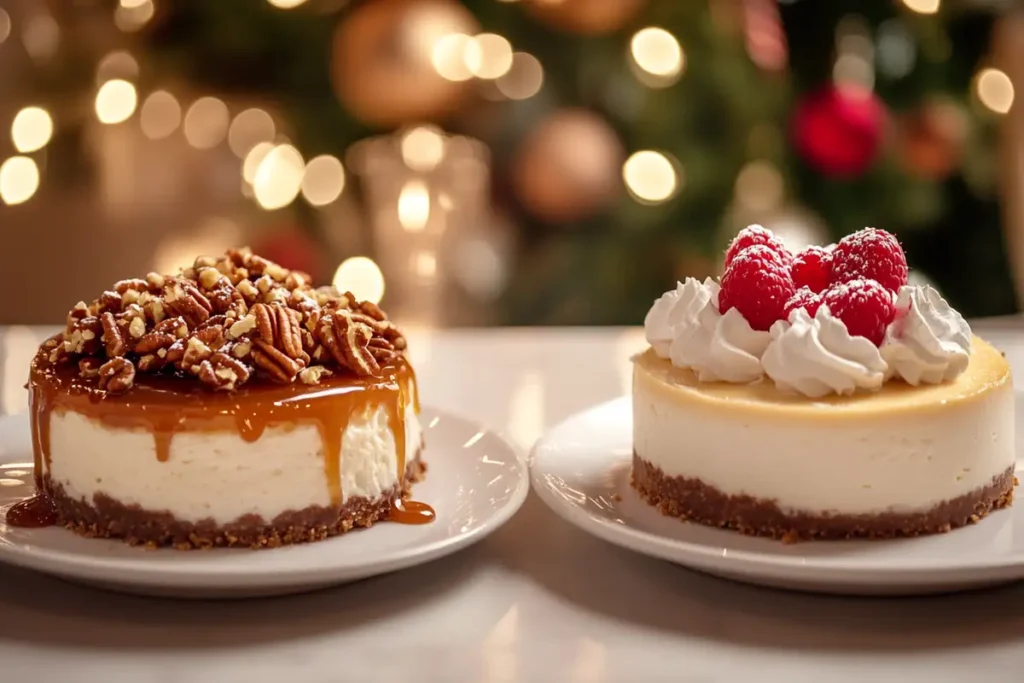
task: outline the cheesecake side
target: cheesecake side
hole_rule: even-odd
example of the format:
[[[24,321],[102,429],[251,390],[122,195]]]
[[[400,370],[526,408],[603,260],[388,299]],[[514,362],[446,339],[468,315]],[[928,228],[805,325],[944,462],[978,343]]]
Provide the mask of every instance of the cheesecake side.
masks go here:
[[[915,388],[898,381],[889,382],[878,392],[811,400],[781,392],[767,380],[748,385],[698,382],[689,371],[675,367],[649,350],[635,359],[633,400],[634,420],[634,486],[665,513],[768,536],[831,537],[913,535],[945,530],[968,523],[1012,501],[1014,454],[1014,402],[1009,365],[997,350],[976,337],[969,369],[951,383]]]

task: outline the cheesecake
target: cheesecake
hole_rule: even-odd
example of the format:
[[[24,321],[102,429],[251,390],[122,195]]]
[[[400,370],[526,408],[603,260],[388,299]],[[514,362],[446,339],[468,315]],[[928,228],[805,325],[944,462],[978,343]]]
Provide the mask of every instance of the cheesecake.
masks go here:
[[[908,284],[903,250],[890,234],[870,229],[852,235],[833,247],[812,247],[807,253],[791,254],[767,231],[755,226],[740,233],[727,255],[722,279],[686,280],[655,302],[644,323],[649,347],[634,358],[632,401],[633,425],[632,485],[643,498],[664,514],[696,523],[785,540],[907,537],[943,532],[975,522],[1012,503],[1015,484],[1014,397],[1010,367],[1001,352],[973,334],[967,322],[930,286]]]
[[[313,287],[307,274],[285,269],[242,248],[217,258],[201,257],[180,273],[120,281],[92,303],[80,302],[70,311],[64,331],[43,343],[31,363],[28,381],[37,496],[8,510],[7,521],[24,525],[61,524],[85,536],[123,539],[129,543],[189,549],[228,546],[263,548],[319,540],[384,520],[419,522],[431,519],[429,505],[408,500],[412,484],[424,475],[418,389],[402,333],[377,305],[329,287]]]

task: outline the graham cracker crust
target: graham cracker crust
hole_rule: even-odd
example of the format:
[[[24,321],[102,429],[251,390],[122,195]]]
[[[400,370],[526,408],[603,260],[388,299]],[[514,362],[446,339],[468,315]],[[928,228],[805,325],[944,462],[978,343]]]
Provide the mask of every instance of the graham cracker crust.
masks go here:
[[[956,528],[977,522],[992,511],[1012,505],[1016,480],[1012,467],[994,477],[990,484],[957,498],[943,502],[924,512],[845,515],[823,513],[819,515],[786,513],[773,500],[759,499],[745,495],[728,495],[696,478],[668,476],[659,468],[638,456],[634,450],[631,483],[645,501],[654,506],[664,515],[709,526],[734,530],[747,535],[767,537],[792,542],[803,540],[886,539],[944,533]]]
[[[60,524],[84,537],[122,539],[130,545],[144,545],[150,548],[171,547],[181,550],[206,549],[218,547],[273,548],[294,544],[315,542],[359,528],[369,527],[388,516],[393,500],[410,496],[412,484],[425,478],[426,466],[418,453],[408,462],[404,479],[378,498],[352,497],[340,506],[314,506],[282,513],[269,522],[258,515],[246,515],[226,525],[219,525],[211,519],[192,522],[179,521],[171,513],[144,509],[137,505],[127,505],[101,493],[95,495],[91,502],[70,497],[61,484],[56,484],[46,475],[44,486],[55,506]]]

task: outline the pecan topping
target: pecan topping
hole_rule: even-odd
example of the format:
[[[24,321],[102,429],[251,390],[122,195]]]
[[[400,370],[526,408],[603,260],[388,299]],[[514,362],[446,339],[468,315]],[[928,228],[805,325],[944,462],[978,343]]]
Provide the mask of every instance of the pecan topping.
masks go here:
[[[301,358],[297,359],[291,358],[263,339],[258,339],[253,342],[252,357],[254,364],[275,382],[284,383],[289,383],[293,381],[301,370],[305,367],[305,363]]]
[[[211,390],[232,391],[258,375],[275,382],[315,384],[335,375],[380,376],[383,367],[403,357],[406,346],[405,338],[375,302],[358,301],[351,292],[341,293],[333,287],[312,287],[309,274],[286,269],[243,248],[230,250],[221,257],[201,256],[175,276],[149,273],[145,277],[121,280],[90,303],[80,301],[68,313],[64,332],[44,348],[50,363],[75,362],[82,378],[94,381],[111,393],[129,390],[138,373],[173,373],[198,381]]]
[[[135,368],[133,364],[124,358],[118,357],[109,360],[99,368],[99,387],[110,393],[121,393],[131,388],[135,375]]]

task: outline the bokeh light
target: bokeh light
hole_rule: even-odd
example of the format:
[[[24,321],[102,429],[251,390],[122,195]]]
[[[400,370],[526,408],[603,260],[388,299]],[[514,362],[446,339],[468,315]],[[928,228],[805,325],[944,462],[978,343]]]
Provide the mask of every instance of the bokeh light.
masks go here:
[[[153,0],[122,0],[114,12],[114,23],[117,28],[126,32],[137,31],[153,18],[155,11]]]
[[[19,152],[26,153],[36,151],[47,145],[53,135],[53,119],[45,109],[35,106],[22,108],[15,116],[11,126],[11,136],[14,146]]]
[[[922,14],[933,14],[937,13],[940,7],[940,0],[903,0],[904,5],[909,9],[914,12]]]
[[[473,39],[468,35],[460,33],[449,33],[439,38],[434,44],[431,53],[431,62],[437,73],[447,80],[458,82],[469,80],[473,75],[467,63],[467,53],[476,49]]]
[[[2,8],[0,8],[0,45],[9,37],[11,30],[11,22],[10,15]]]
[[[413,232],[420,232],[426,227],[430,212],[430,198],[429,191],[425,183],[420,180],[411,180],[406,182],[400,192],[397,206],[399,222],[406,231]]]
[[[223,141],[227,134],[230,117],[227,105],[221,100],[215,97],[206,96],[196,100],[189,108],[185,115],[183,122],[183,130],[185,137],[189,144],[198,149],[211,149]]]
[[[429,171],[435,168],[443,159],[445,152],[445,142],[442,132],[434,126],[421,126],[410,129],[401,137],[401,154],[406,165],[413,170],[422,171]]]
[[[372,259],[362,256],[356,256],[345,260],[338,267],[331,283],[341,292],[349,291],[358,299],[379,303],[383,297],[385,289],[385,283],[383,275],[380,269]]]
[[[678,187],[677,171],[672,163],[665,154],[650,149],[633,153],[623,165],[623,179],[629,192],[640,201],[647,203],[661,203],[671,197]]]
[[[666,30],[656,27],[649,27],[640,30],[632,37],[630,45],[630,55],[635,65],[647,75],[657,77],[653,79],[645,78],[645,82],[650,85],[663,87],[675,81],[681,73],[685,63],[681,46],[675,37]]]
[[[291,145],[283,144],[272,148],[258,165],[253,182],[254,197],[261,208],[268,210],[280,209],[292,203],[299,194],[304,174],[304,161],[299,151]]]
[[[508,72],[503,76],[496,80],[495,84],[500,93],[511,100],[523,100],[534,96],[539,92],[543,84],[543,69],[538,59],[529,53],[521,52],[515,52],[513,56],[512,64]]]
[[[131,117],[137,107],[137,92],[135,86],[130,82],[119,79],[113,79],[104,83],[98,90],[95,101],[95,109],[98,120],[105,124],[114,124],[122,122]]]
[[[281,9],[291,9],[299,6],[305,3],[308,0],[267,0],[271,6]]]
[[[159,90],[150,94],[145,100],[140,110],[140,125],[144,135],[153,140],[165,138],[172,134],[181,123],[182,115],[182,110],[178,101],[170,92]]]
[[[247,154],[243,162],[242,169],[242,175],[245,182],[251,185],[254,181],[258,167],[266,156],[274,147],[273,143],[267,142],[256,144]]]
[[[228,144],[232,151],[240,158],[244,158],[255,145],[261,142],[269,142],[273,140],[276,133],[275,122],[268,112],[258,108],[250,108],[239,113],[231,123],[228,132]]]
[[[39,169],[33,159],[23,156],[16,156],[8,159],[0,166],[0,200],[9,205],[21,204],[31,198],[38,189],[40,181]]]
[[[118,79],[133,81],[139,76],[139,64],[132,54],[123,50],[115,50],[105,55],[98,64],[96,70],[96,83],[101,84],[109,80]]]
[[[478,78],[489,80],[496,79],[506,74],[511,68],[513,60],[512,46],[507,39],[499,35],[491,33],[483,33],[474,37],[467,47],[465,55],[466,65],[469,71]]]
[[[324,206],[336,200],[342,192],[345,184],[345,175],[343,165],[339,159],[330,155],[321,155],[310,160],[305,169],[300,188],[301,193],[308,203],[314,206]]]
[[[1013,84],[1007,74],[996,68],[986,68],[979,73],[976,80],[976,89],[978,97],[982,104],[991,110],[1003,114],[1008,113],[1013,104],[1015,94]]]

